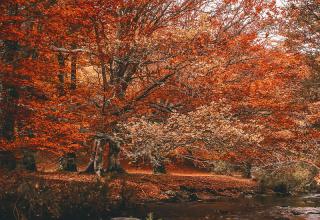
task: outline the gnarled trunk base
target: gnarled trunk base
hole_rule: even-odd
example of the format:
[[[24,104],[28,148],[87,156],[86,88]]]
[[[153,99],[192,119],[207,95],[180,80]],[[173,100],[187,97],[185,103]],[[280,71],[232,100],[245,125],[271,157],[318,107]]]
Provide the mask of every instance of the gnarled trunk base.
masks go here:
[[[59,158],[59,170],[64,171],[73,172],[77,172],[76,158],[76,154],[74,153],[68,153],[63,156]]]
[[[105,172],[103,171],[110,172],[119,173],[123,173],[125,172],[121,165],[119,161],[120,143],[113,138],[108,135],[100,133],[96,135],[93,146],[89,163],[83,173],[95,173],[100,176]],[[103,168],[103,155],[107,142],[109,145],[108,166],[108,167],[105,171]]]
[[[94,162],[90,160],[87,166],[84,171],[80,172],[83,173],[94,174]]]
[[[156,174],[166,174],[166,169],[164,164],[162,161],[157,164],[153,165],[153,173]]]

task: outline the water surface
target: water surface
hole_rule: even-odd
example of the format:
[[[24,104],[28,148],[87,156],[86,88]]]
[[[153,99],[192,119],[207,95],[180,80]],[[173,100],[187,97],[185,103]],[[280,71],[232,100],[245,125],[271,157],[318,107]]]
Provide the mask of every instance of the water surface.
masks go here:
[[[221,219],[236,220],[240,219],[249,220],[268,220],[272,219],[279,220],[320,220],[320,194],[310,194],[312,195],[290,197],[278,196],[259,196],[234,199],[224,198],[217,199],[209,202],[203,202],[199,201],[193,202],[176,203],[172,202],[154,203],[145,204],[126,210],[124,214],[127,216],[137,217],[143,219],[149,213],[153,213],[154,219],[171,220],[196,220]]]

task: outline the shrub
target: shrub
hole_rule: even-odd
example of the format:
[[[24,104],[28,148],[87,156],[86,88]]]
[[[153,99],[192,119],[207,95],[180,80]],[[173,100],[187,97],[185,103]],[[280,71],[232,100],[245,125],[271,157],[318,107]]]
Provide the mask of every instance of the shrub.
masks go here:
[[[315,188],[315,178],[318,174],[318,169],[310,164],[303,162],[299,162],[295,164],[291,163],[285,164],[281,166],[277,167],[269,167],[264,169],[260,168],[255,170],[254,173],[255,178],[258,180],[259,186],[259,190],[262,194],[268,190],[271,190],[277,193],[286,194],[292,193],[293,194],[300,192],[307,192]]]
[[[227,175],[231,175],[235,170],[235,166],[232,164],[228,162],[219,160],[217,161],[215,161],[211,162],[211,164],[210,171],[216,174]]]

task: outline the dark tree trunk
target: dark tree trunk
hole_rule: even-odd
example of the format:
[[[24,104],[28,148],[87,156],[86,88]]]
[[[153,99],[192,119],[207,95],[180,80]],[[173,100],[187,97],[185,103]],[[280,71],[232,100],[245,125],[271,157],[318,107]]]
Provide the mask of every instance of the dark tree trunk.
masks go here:
[[[76,53],[72,53],[71,58],[71,81],[70,88],[71,90],[75,90],[77,86],[77,74],[76,76],[77,72],[77,55]],[[76,46],[74,45],[73,44],[72,49],[76,49]]]
[[[103,82],[103,98],[102,109],[101,111],[103,115],[105,112],[105,108],[107,103],[106,102],[106,94],[105,94],[107,89],[107,85],[106,70],[106,66],[104,62],[102,62],[101,67],[101,71]]]
[[[2,74],[0,71],[0,106],[4,104],[3,102],[4,98],[4,90],[3,83]],[[2,128],[3,130],[4,118],[4,113],[3,108],[0,108],[0,139],[2,136],[3,132]]]
[[[3,74],[0,72],[2,83],[2,99],[0,104],[2,108],[2,113],[1,135],[9,141],[13,140],[15,135],[16,111],[17,109],[16,102],[19,97],[17,87],[8,83],[5,78],[6,73],[2,77]],[[4,52],[2,58],[4,62],[14,67],[17,66],[17,61],[19,58],[17,52],[21,49],[17,41],[5,40],[3,42],[4,48]],[[18,4],[10,4],[8,12],[10,16],[16,16],[18,13]]]
[[[103,158],[103,154],[105,150],[106,144],[105,139],[96,139],[96,149],[94,161],[94,170],[97,175],[101,176],[103,172],[103,165],[104,161]]]
[[[91,148],[91,151],[90,160],[87,166],[84,171],[81,172],[84,173],[88,173],[93,174],[95,172],[94,165],[95,158],[96,154],[96,148],[97,146],[96,139],[95,139],[93,144]]]
[[[158,163],[153,165],[153,173],[156,174],[166,174],[166,170],[164,162],[162,160],[158,160]]]
[[[59,82],[58,86],[58,90],[59,96],[64,96],[65,94],[65,74],[63,70],[64,70],[65,66],[65,59],[64,55],[60,52],[58,55],[59,70],[58,77]]]
[[[243,175],[241,175],[245,178],[250,178],[252,177],[251,174],[252,165],[251,162],[245,162],[243,169]]]
[[[17,110],[17,101],[19,97],[18,91],[16,85],[10,85],[2,75],[2,97],[1,101],[2,113],[1,135],[9,141],[13,140],[15,135],[16,112]],[[4,62],[13,66],[17,65],[16,62],[17,57],[17,53],[20,47],[16,41],[4,41],[4,51],[2,59],[4,60]]]
[[[19,97],[18,91],[17,90],[15,86],[11,86],[5,85],[3,95],[4,93],[4,97],[2,101],[3,110],[2,115],[2,136],[9,141],[10,141],[14,140],[15,136],[16,114],[17,116],[17,101]]]
[[[68,153],[63,156],[59,158],[59,170],[64,171],[73,172],[77,172],[76,158],[76,154],[74,153]]]
[[[1,135],[6,139],[10,141],[14,139],[15,132],[16,110],[17,109],[16,102],[19,96],[18,95],[17,87],[8,83],[5,78],[8,73],[0,72],[0,75],[2,83],[2,99],[0,105],[2,109],[2,117],[1,121],[2,123],[0,127]],[[3,40],[3,54],[2,59],[5,63],[10,65],[13,67],[17,67],[17,60],[20,60],[17,52],[21,49],[17,41],[7,40]],[[8,16],[14,16],[18,15],[18,3],[10,3],[8,9]],[[14,23],[16,22],[11,22]]]
[[[28,150],[25,150],[23,153],[23,157],[22,162],[23,168],[29,171],[35,171],[37,170],[36,165],[35,157],[33,152]]]
[[[16,159],[14,155],[11,151],[0,151],[0,168],[9,169],[7,170],[12,170],[16,168]]]
[[[110,140],[109,143],[109,149],[108,162],[108,166],[107,171],[110,172],[123,173],[124,171],[122,167],[121,166],[119,159],[120,147],[120,143],[113,140]]]

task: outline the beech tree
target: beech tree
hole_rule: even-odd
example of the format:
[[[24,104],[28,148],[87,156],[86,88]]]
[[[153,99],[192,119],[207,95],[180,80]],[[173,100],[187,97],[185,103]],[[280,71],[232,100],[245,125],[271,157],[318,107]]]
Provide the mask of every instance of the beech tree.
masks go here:
[[[303,83],[318,71],[318,1],[292,1],[280,14],[274,1],[256,0],[218,1],[192,0],[86,1],[82,0],[30,1],[1,1],[0,9],[1,59],[0,66],[1,148],[10,150],[24,148],[49,151],[61,155],[89,145],[91,138],[92,148],[91,159],[87,171],[102,173],[102,153],[109,147],[108,171],[122,171],[119,159],[119,152],[134,160],[147,157],[157,170],[163,169],[163,161],[172,154],[179,154],[179,149],[186,149],[193,154],[199,153],[194,160],[229,159],[245,162],[248,158],[258,164],[273,162],[270,158],[281,161],[298,159],[316,161],[309,155],[318,152],[317,147],[319,113],[315,111],[316,99],[310,102],[298,96],[305,88]],[[271,44],[271,36],[279,26],[278,34],[286,37],[285,43]],[[288,18],[282,23],[278,23],[277,17]]]

